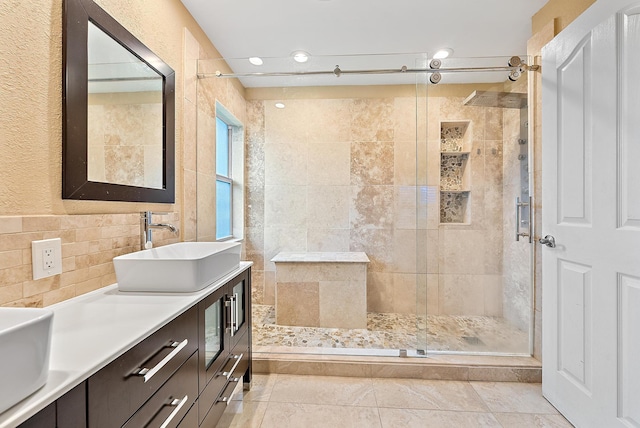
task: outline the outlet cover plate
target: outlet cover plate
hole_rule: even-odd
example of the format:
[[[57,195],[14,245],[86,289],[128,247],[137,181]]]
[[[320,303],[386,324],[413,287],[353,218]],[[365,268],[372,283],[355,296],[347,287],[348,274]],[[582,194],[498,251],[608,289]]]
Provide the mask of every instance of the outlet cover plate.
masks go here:
[[[52,276],[62,273],[61,240],[60,238],[55,238],[46,240],[32,241],[32,259],[33,279],[35,280]]]

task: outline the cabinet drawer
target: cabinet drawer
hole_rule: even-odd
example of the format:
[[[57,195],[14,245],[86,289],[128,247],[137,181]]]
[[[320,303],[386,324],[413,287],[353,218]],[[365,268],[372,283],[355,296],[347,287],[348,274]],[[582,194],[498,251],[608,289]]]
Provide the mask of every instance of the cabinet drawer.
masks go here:
[[[242,376],[246,371],[249,366],[248,339],[245,334],[239,341],[239,343],[234,349],[206,387],[204,389],[200,396],[199,403],[199,410],[200,420],[203,421],[205,417],[209,418],[207,415],[217,400],[224,396],[224,391],[226,391],[229,384],[237,384],[238,381],[242,381]]]
[[[199,426],[198,419],[198,402],[196,401],[191,407],[187,414],[184,417],[178,426],[180,428],[195,428]]]
[[[170,323],[166,325],[94,375],[88,379],[88,414],[89,424],[92,428],[120,426],[144,404],[167,380],[198,348],[197,308],[193,307]],[[149,370],[140,372],[143,368]]]
[[[188,361],[127,421],[123,428],[156,427],[177,427],[179,423],[188,412],[192,404],[196,400],[198,392],[197,367],[197,354],[194,353]]]
[[[236,365],[231,377],[242,377],[243,375],[249,367],[249,364],[251,356],[249,350],[249,333],[247,332],[241,336],[236,345],[232,350],[230,360],[235,356],[236,358],[242,355],[241,361]]]
[[[224,389],[206,415],[203,421],[200,425],[202,427],[215,427],[227,406],[234,390],[238,383],[239,382],[230,381]]]

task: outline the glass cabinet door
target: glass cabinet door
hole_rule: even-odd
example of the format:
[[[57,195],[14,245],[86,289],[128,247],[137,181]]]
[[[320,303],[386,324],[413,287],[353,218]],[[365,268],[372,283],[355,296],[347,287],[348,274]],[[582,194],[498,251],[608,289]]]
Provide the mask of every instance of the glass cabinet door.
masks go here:
[[[243,280],[233,287],[233,294],[235,298],[235,311],[234,330],[234,334],[244,325],[245,321],[245,284]]]
[[[219,299],[205,309],[205,367],[208,368],[222,350],[223,332],[222,328],[223,324],[222,319],[222,300]]]

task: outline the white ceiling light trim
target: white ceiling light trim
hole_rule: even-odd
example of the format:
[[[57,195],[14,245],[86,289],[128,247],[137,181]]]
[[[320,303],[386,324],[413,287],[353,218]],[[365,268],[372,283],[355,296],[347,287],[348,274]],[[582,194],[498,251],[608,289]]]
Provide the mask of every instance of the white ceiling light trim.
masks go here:
[[[453,53],[453,49],[449,48],[443,48],[439,50],[433,55],[434,60],[435,59],[443,59],[448,57],[452,55]]]
[[[259,57],[251,57],[248,59],[250,63],[256,66],[257,66],[263,65],[263,60]]]
[[[296,62],[300,63],[304,63],[308,61],[310,55],[307,52],[303,51],[294,51],[291,55]]]

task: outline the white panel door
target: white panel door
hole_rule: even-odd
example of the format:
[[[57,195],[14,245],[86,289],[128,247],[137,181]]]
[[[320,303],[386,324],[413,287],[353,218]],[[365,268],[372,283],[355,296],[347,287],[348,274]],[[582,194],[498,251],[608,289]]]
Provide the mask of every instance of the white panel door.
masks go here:
[[[640,427],[640,0],[599,0],[543,50],[543,222],[541,234],[555,237],[555,248],[545,246],[542,251],[543,307],[543,394],[577,427]]]

